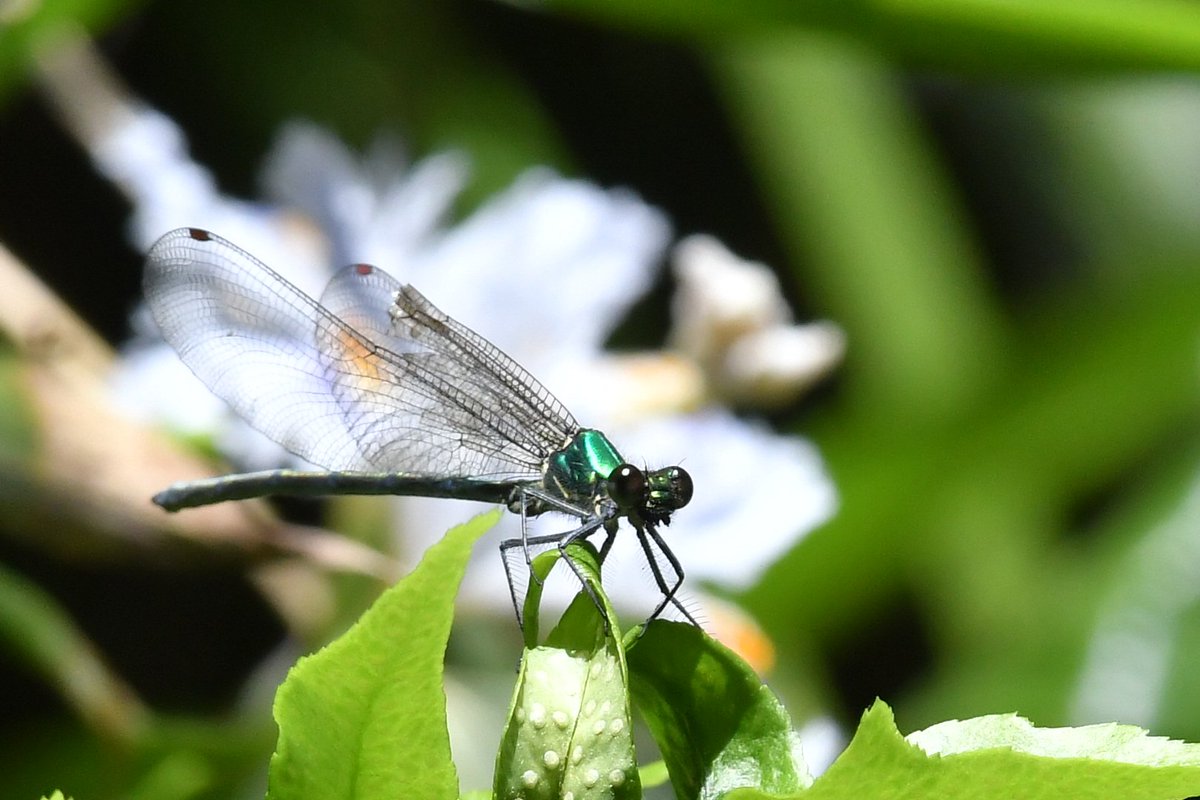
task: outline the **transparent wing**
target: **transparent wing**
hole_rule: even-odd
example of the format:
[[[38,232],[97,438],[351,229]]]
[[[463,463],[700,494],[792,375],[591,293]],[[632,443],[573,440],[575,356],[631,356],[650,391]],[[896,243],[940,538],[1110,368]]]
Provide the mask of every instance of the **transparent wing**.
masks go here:
[[[193,372],[251,424],[294,453],[330,470],[367,470],[519,480],[537,479],[545,458],[574,435],[578,424],[536,380],[491,344],[438,311],[414,290],[367,265],[348,266],[332,280],[319,304],[249,254],[220,237],[194,228],[169,232],[150,249],[144,284],[148,305],[163,334]]]
[[[436,472],[494,477],[518,463],[537,476],[547,456],[564,446],[578,430],[577,423],[555,398],[522,367],[489,342],[443,313],[415,290],[370,265],[347,266],[333,278],[322,296],[321,306],[348,325],[318,329],[318,349],[334,375],[334,391],[345,412],[348,427],[370,461],[389,469],[416,462],[435,466]],[[346,337],[347,326],[359,336]]]

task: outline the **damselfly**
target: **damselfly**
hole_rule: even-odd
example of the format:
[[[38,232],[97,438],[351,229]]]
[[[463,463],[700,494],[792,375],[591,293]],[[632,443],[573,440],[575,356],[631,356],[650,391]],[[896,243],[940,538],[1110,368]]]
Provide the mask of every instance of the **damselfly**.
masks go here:
[[[535,378],[490,342],[437,309],[421,293],[368,264],[353,264],[336,273],[317,302],[250,254],[216,235],[200,229],[180,228],[164,235],[149,251],[144,282],[147,304],[163,336],[200,380],[252,425],[285,448],[326,471],[274,470],[175,484],[154,497],[154,502],[170,511],[225,501],[270,495],[384,494],[451,498],[500,503],[521,517],[521,536],[500,543],[511,589],[510,550],[520,547],[528,566],[532,547],[557,546],[593,601],[599,602],[564,548],[601,530],[607,535],[599,551],[602,561],[623,518],[633,527],[662,597],[650,618],[658,616],[669,602],[694,622],[677,598],[684,571],[658,531],[693,496],[690,476],[679,465],[648,471],[626,463],[604,433],[583,427]],[[528,519],[552,510],[576,518],[577,527],[551,535],[529,536]],[[655,549],[665,558],[671,574],[659,563]],[[510,593],[521,620],[516,590]]]

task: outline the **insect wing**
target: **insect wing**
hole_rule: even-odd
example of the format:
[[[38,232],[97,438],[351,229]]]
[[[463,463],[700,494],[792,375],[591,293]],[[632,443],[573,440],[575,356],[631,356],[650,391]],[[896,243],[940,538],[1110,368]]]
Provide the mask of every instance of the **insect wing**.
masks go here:
[[[181,228],[165,234],[149,250],[143,285],[148,306],[162,334],[194,374],[250,424],[293,453],[329,470],[364,470],[372,468],[348,430],[342,407],[332,391],[331,379],[316,347],[314,330],[340,326],[316,302],[257,259],[226,240],[198,229]]]
[[[144,283],[148,305],[164,337],[196,375],[252,425],[289,450],[329,470],[367,470],[522,481],[539,479],[545,459],[579,429],[573,418],[529,373],[484,339],[442,313],[417,292],[367,264],[347,267],[333,277],[319,304],[260,261],[228,241],[205,231],[183,228],[167,234],[150,249]]]
[[[415,289],[368,265],[353,265],[338,272],[322,296],[321,304],[349,325],[358,337],[347,337],[345,330],[330,328],[317,331],[318,349],[322,352],[350,430],[368,459],[382,469],[409,470],[420,464],[422,471],[517,481],[538,480],[545,460],[579,429],[573,417],[531,375],[491,343],[438,310]]]

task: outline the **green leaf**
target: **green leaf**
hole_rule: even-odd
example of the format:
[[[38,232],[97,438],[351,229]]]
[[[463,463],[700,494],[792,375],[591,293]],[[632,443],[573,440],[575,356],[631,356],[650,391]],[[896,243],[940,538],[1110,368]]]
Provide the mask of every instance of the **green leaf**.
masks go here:
[[[123,796],[124,800],[191,800],[213,790],[216,777],[214,764],[202,754],[186,750],[179,750],[169,753],[148,769],[135,785],[126,790]]]
[[[639,772],[642,785],[646,788],[653,788],[666,783],[669,779],[669,773],[665,762],[661,759],[650,763],[639,766]]]
[[[495,798],[638,798],[642,796],[633,743],[628,675],[614,615],[601,586],[596,552],[587,542],[569,546],[567,556],[578,566],[604,608],[602,612],[586,592],[579,593],[542,646],[528,646],[523,657],[519,678],[497,760],[494,787]],[[540,584],[533,580],[526,601],[526,630],[536,630]],[[554,549],[535,558],[534,573],[543,580],[561,555]]]
[[[500,511],[482,515],[454,529],[428,551],[412,573],[382,596],[345,635],[319,652],[297,662],[277,694],[273,712],[281,730],[277,750],[271,760],[268,797],[272,800],[341,800],[392,797],[457,798],[457,779],[450,753],[442,678],[444,653],[453,615],[453,604],[473,543],[496,522]]]
[[[734,788],[750,786],[776,793],[793,792],[811,783],[788,715],[774,695],[741,659],[692,625],[655,620],[627,652],[634,698],[663,754],[677,798],[716,797]]]
[[[620,639],[616,615],[601,584],[599,554],[590,542],[581,541],[567,547],[566,556],[578,567],[586,582],[600,602],[601,609],[586,592],[579,593],[546,639],[545,646],[561,649],[584,650],[596,650],[606,646],[605,638]],[[547,561],[552,566],[557,559],[553,557]],[[548,555],[557,556],[557,551],[553,551]]]
[[[1058,758],[1089,758],[1102,761],[1153,766],[1177,766],[1200,768],[1200,745],[1153,736],[1137,726],[1108,723],[1079,727],[1037,728],[1028,720],[1015,714],[996,714],[965,720],[949,720],[909,735],[906,740],[928,753],[946,756],[993,748],[1010,748],[1017,753]]]
[[[806,791],[792,796],[813,800],[872,797],[990,799],[1110,798],[1157,800],[1180,798],[1200,792],[1200,746],[1149,736],[1136,727],[1111,724],[1072,728],[1038,729],[1016,715],[998,715],[941,723],[905,738],[897,731],[890,708],[878,701],[864,715],[854,739],[832,767]],[[735,795],[742,800],[770,795],[746,790]]]
[[[886,3],[845,2],[841,0],[814,2],[688,0],[648,3],[631,0],[550,0],[546,4],[550,9],[634,29],[673,36],[687,35],[710,40],[736,33],[742,38],[802,29],[839,34],[865,42],[891,57],[917,65],[1007,71],[1092,68],[1195,69],[1200,63],[1200,10],[1194,4],[1160,0],[1089,0],[1085,2],[1044,2],[1040,0],[908,0]]]
[[[553,549],[535,556],[530,565],[530,578],[528,588],[522,606],[522,626],[525,648],[528,650],[537,647],[539,635],[540,620],[539,609],[545,582],[561,554],[557,549]]]

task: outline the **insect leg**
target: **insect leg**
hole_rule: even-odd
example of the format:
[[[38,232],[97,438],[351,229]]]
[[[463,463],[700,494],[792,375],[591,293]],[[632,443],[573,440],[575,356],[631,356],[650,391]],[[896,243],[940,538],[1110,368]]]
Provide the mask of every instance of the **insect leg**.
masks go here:
[[[606,533],[606,538],[599,552],[599,563],[603,564],[615,540],[615,535],[617,531],[617,526],[618,520],[614,518],[605,522],[604,526]]]
[[[676,595],[684,580],[684,572],[677,558],[659,534],[653,525],[638,525],[636,529],[639,541],[646,556],[657,585],[664,596],[646,621],[650,622],[657,618],[669,603],[675,606],[689,622],[697,627],[702,627],[679,601]],[[649,540],[652,539],[669,563],[673,573],[677,576],[674,582],[668,586]]]
[[[521,511],[521,537],[501,541],[500,550],[512,601],[519,626],[523,627],[523,618],[517,585],[514,579],[509,554],[513,548],[520,547],[530,576],[541,585],[541,581],[533,570],[531,547],[548,544],[558,544],[561,551],[565,541],[574,541],[587,536],[605,522],[600,518],[593,518],[590,514],[555,497],[528,487],[521,487],[517,497]],[[530,497],[557,509],[586,521],[578,528],[569,532],[535,536],[528,536],[528,509]],[[582,582],[582,577],[571,559],[567,558],[572,570]],[[589,595],[596,599],[589,590]],[[585,589],[590,588],[584,583]]]
[[[500,543],[500,551],[512,602],[519,626],[523,629],[523,618],[518,589],[512,570],[511,560],[509,556],[510,551],[515,548],[521,548],[532,579],[537,580],[540,586],[542,582],[532,570],[530,547],[546,544],[558,544],[566,534],[559,533],[539,536],[527,536],[523,525],[521,537],[504,540]]]
[[[574,530],[563,535],[558,544],[559,552],[579,581],[583,589],[598,610],[604,623],[606,634],[609,630],[609,622],[603,605],[592,587],[585,578],[580,568],[566,552],[567,545],[587,537],[603,526],[608,529],[603,518],[595,517]],[[609,530],[609,537],[602,548],[602,554],[606,554],[612,539],[612,534]],[[604,555],[600,555],[601,563]]]

